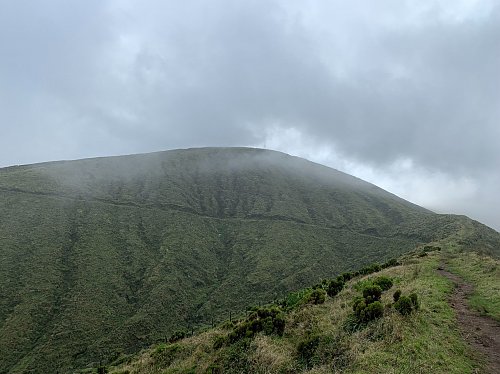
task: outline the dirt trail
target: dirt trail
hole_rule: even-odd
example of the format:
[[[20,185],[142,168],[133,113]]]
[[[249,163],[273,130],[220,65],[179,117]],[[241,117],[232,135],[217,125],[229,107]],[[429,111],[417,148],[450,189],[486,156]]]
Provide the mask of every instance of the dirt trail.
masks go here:
[[[482,316],[468,305],[468,297],[473,293],[473,287],[458,276],[440,268],[439,273],[452,281],[456,287],[450,298],[450,303],[457,315],[458,323],[465,340],[486,359],[486,373],[496,374],[500,373],[500,324],[491,318],[486,316]]]

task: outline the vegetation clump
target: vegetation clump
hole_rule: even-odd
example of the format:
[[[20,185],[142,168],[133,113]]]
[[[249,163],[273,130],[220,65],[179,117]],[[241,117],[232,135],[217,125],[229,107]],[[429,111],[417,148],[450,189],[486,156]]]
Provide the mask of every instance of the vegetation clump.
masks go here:
[[[326,291],[328,295],[328,296],[333,297],[337,295],[343,289],[345,284],[346,278],[344,274],[350,274],[351,273],[345,273],[335,279],[330,281],[327,286]]]
[[[311,293],[308,298],[308,302],[315,305],[324,303],[326,299],[326,296],[327,292],[322,289],[314,289]]]
[[[185,338],[187,336],[187,332],[183,330],[177,330],[172,334],[168,340],[169,343],[173,343]]]
[[[257,333],[262,332],[266,335],[274,335],[282,336],[285,328],[285,316],[281,309],[277,307],[272,307],[268,308],[257,308],[243,321],[236,325],[228,337],[230,343],[233,343],[243,338],[251,338]]]
[[[399,289],[395,291],[393,295],[393,298],[394,302],[397,302],[401,296],[401,292],[402,294],[401,289],[400,291]]]
[[[375,278],[373,281],[374,284],[380,287],[382,291],[386,291],[392,287],[393,286],[393,282],[392,279],[386,276],[382,276]]]
[[[393,283],[392,279],[386,276],[382,276],[370,281],[362,288],[362,297],[358,297],[354,299],[353,308],[354,316],[357,323],[362,325],[374,320],[383,317],[384,309],[381,299],[382,293],[392,287]]]
[[[416,293],[412,293],[408,296],[401,295],[401,292],[396,299],[396,292],[394,296],[395,302],[393,306],[401,315],[408,315],[415,311],[419,309],[419,304],[418,297]]]

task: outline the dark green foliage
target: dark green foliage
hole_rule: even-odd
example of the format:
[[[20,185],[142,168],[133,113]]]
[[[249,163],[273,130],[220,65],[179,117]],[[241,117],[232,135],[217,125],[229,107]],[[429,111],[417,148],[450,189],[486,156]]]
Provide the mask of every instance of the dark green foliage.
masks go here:
[[[99,374],[104,374],[108,373],[108,370],[106,366],[100,366],[96,369],[96,373]]]
[[[309,296],[308,301],[308,303],[315,304],[321,304],[325,302],[327,292],[322,289],[314,289]]]
[[[354,275],[353,274],[352,272],[345,272],[336,278],[339,280],[343,280],[342,281],[346,282],[352,279]]]
[[[236,325],[228,337],[230,343],[233,343],[243,338],[252,338],[257,333],[262,332],[267,335],[275,335],[282,336],[285,328],[285,315],[279,308],[275,307],[269,308],[260,308],[251,313],[245,320]]]
[[[398,263],[397,259],[391,259],[389,260],[383,264],[382,263],[382,268],[387,268],[397,266],[399,265],[399,261]]]
[[[395,291],[393,295],[393,298],[394,302],[397,302],[401,296],[401,289],[400,291],[399,289]]]
[[[440,246],[436,246],[426,245],[425,247],[424,245],[423,251],[426,252],[441,251],[441,247]]]
[[[362,292],[364,300],[365,300],[366,304],[369,304],[380,300],[382,293],[382,289],[380,286],[376,285],[369,285],[364,288]]]
[[[408,296],[401,295],[401,291],[397,294],[399,295],[393,294],[394,301],[393,308],[403,315],[408,315],[415,311],[419,309],[419,302],[418,297],[416,293],[412,293]],[[396,291],[397,292],[400,290]]]
[[[305,288],[298,291],[289,293],[287,295],[280,303],[280,306],[287,310],[290,310],[298,307],[308,302],[310,296],[312,292],[312,288]]]
[[[394,309],[398,311],[399,313],[403,315],[407,315],[411,313],[413,309],[413,304],[411,300],[408,296],[400,296],[400,297],[397,302],[394,303]]]
[[[383,316],[383,311],[384,309],[382,304],[380,301],[376,301],[367,305],[364,309],[362,313],[361,320],[365,322],[371,321],[375,319],[379,318]]]
[[[354,314],[356,319],[359,323],[364,324],[383,316],[383,304],[379,301],[374,301],[367,304],[366,299],[356,299],[356,300],[353,306]]]
[[[384,307],[380,301],[383,290],[375,281],[377,281],[385,287],[392,286],[392,280],[387,277],[378,277],[373,281],[369,280],[363,287],[362,292],[363,297],[356,297],[353,302],[354,319],[352,322],[347,324],[352,326],[347,328],[350,330],[354,329],[371,321],[382,317],[384,312]]]
[[[382,276],[375,278],[373,281],[374,285],[378,285],[381,289],[382,291],[386,291],[392,287],[393,286],[393,282],[392,279],[386,276]]]
[[[412,293],[409,295],[410,301],[411,299],[412,306],[414,310],[418,310],[420,305],[419,304],[418,297],[416,293]]]
[[[171,344],[172,343],[176,342],[186,337],[187,336],[187,332],[183,330],[177,330],[172,334],[168,340]]]
[[[358,273],[361,275],[366,275],[374,273],[379,271],[383,268],[379,265],[380,264],[374,263],[373,264],[366,266],[359,270]]]
[[[326,293],[327,291],[328,296],[333,297],[337,295],[343,288],[345,284],[345,280],[344,282],[345,277],[343,276],[330,281],[327,286]]]

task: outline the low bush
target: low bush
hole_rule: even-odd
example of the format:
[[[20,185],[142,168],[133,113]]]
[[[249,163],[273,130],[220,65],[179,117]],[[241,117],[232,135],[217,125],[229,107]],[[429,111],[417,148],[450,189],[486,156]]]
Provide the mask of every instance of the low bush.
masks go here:
[[[382,288],[380,286],[376,285],[368,285],[363,289],[362,293],[365,300],[366,304],[369,304],[376,301],[379,301],[381,297],[382,292]]]
[[[286,310],[291,310],[296,308],[308,302],[310,295],[314,290],[310,288],[306,288],[301,290],[294,292],[289,293],[284,299],[279,302],[279,305]]]
[[[393,298],[394,302],[397,302],[399,299],[401,295],[401,289],[400,291],[399,289],[395,291],[393,295]]]
[[[246,320],[243,321],[236,325],[233,330],[228,336],[229,342],[233,343],[243,338],[252,338],[257,332],[264,332],[264,334],[269,335],[276,334],[274,335],[282,336],[285,328],[285,315],[279,308],[275,307],[269,308],[260,308],[251,313]]]
[[[337,295],[343,288],[345,284],[344,278],[343,276],[330,281],[327,286],[326,291],[328,295],[328,296],[333,297]]]
[[[389,289],[393,286],[393,282],[392,279],[386,276],[380,276],[376,278],[373,281],[374,284],[379,286],[382,290],[383,291],[385,291]]]
[[[383,269],[390,267],[398,266],[399,264],[399,262],[395,259],[391,259],[389,260],[383,264],[382,263],[382,268],[385,268]]]
[[[380,264],[374,263],[364,267],[357,272],[361,275],[366,275],[374,273],[379,271],[383,268],[379,265]]]
[[[397,301],[395,297],[394,309],[395,309],[402,315],[408,315],[415,311],[419,309],[419,302],[418,297],[416,293],[412,293],[408,296],[401,296],[397,299]]]
[[[400,297],[397,302],[394,303],[394,309],[395,309],[402,315],[407,315],[411,313],[413,308],[412,303],[409,297],[407,296],[400,296]]]
[[[311,293],[308,298],[308,303],[317,304],[321,304],[325,302],[327,292],[322,289],[318,288],[319,289],[314,289]]]
[[[187,336],[187,332],[183,330],[177,330],[172,334],[168,340],[169,343],[173,343],[185,338]]]
[[[418,310],[419,308],[419,302],[418,297],[416,293],[412,293],[409,295],[410,301],[411,299],[412,306],[414,310]]]

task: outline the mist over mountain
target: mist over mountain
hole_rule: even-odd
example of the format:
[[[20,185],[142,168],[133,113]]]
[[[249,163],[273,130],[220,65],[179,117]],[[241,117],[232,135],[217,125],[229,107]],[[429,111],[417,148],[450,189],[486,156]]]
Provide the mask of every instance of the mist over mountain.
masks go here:
[[[366,182],[330,168],[278,152],[247,148],[200,148],[136,155],[34,164],[0,169],[0,372],[70,372],[128,352],[132,352],[164,339],[180,328],[190,329],[226,319],[228,314],[263,300],[272,301],[288,292],[329,276],[375,262],[382,262],[412,250],[418,245],[460,234],[464,245],[499,255],[500,234],[468,217],[435,214]]]

